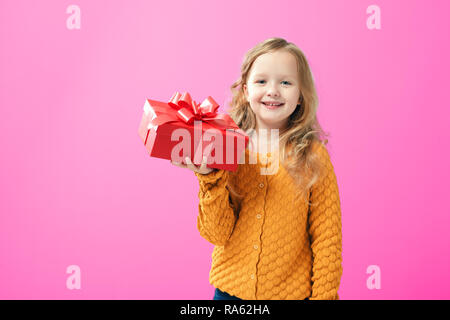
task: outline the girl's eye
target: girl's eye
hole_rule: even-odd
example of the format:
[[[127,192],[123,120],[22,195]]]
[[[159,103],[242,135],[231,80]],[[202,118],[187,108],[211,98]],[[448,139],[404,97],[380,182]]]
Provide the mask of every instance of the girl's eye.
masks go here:
[[[288,85],[292,84],[291,83],[287,81],[282,81],[282,83],[286,83]],[[264,80],[258,80],[257,83],[261,83],[262,81],[266,81]]]

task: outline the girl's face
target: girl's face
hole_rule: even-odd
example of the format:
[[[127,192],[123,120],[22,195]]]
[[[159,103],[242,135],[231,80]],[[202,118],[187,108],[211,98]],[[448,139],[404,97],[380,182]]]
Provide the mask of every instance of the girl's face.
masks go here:
[[[277,50],[277,51],[261,55],[255,60],[249,75],[247,82],[243,87],[246,98],[249,103],[252,110],[255,114],[257,123],[255,129],[278,129],[281,131],[287,127],[288,123],[288,118],[293,112],[299,102],[300,94],[300,86],[298,76],[296,58],[290,52],[283,50]],[[282,103],[282,106],[274,107],[268,106],[263,102]]]

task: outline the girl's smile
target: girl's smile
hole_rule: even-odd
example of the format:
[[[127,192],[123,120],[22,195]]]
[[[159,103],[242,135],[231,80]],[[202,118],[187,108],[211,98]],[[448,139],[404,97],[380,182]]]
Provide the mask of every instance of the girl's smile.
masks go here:
[[[279,108],[283,106],[285,104],[283,103],[270,103],[262,102],[262,103],[266,108],[270,110],[274,110]]]

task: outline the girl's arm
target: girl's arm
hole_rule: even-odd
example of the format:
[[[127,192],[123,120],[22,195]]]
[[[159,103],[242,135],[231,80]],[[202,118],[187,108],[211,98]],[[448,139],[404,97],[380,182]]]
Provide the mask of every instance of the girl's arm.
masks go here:
[[[342,243],[340,202],[337,182],[336,178],[329,154],[325,147],[319,146],[318,156],[326,166],[326,172],[311,189],[311,202],[308,220],[310,238],[313,255],[313,282],[311,300],[339,300],[338,292],[342,271]]]
[[[236,220],[234,208],[230,199],[229,191],[226,187],[228,183],[229,175],[229,171],[216,169],[208,174],[194,173],[198,178],[200,187],[199,190],[199,213],[197,221],[197,227],[201,236],[211,243],[218,246],[223,246],[231,236]]]

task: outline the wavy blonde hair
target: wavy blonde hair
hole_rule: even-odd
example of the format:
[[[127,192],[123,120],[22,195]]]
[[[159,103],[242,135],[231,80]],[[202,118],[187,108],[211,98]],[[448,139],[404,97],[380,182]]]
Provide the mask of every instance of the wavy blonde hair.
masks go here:
[[[280,162],[292,176],[297,183],[300,195],[305,196],[311,187],[319,178],[324,170],[321,161],[313,151],[313,144],[318,143],[324,146],[328,143],[328,139],[321,140],[330,134],[325,133],[320,125],[316,115],[318,104],[318,99],[311,70],[303,52],[294,44],[289,42],[282,38],[273,37],[259,43],[245,54],[241,68],[241,76],[231,85],[232,99],[227,111],[238,126],[244,131],[248,132],[255,128],[256,122],[255,115],[246,99],[242,84],[246,84],[252,67],[256,59],[263,54],[280,50],[285,50],[291,53],[297,60],[298,72],[300,87],[300,97],[296,108],[289,117],[287,129],[280,133],[279,138]],[[233,202],[242,198],[230,182],[228,186]]]

